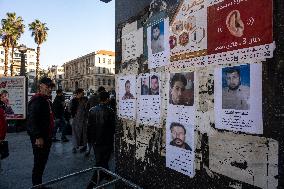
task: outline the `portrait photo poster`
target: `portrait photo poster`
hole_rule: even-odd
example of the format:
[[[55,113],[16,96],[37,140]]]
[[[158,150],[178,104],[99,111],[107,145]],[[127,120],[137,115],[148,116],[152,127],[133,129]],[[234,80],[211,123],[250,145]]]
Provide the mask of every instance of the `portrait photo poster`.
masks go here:
[[[119,87],[118,85],[119,91],[119,109],[118,116],[123,118],[134,119],[136,118],[136,76],[134,75],[129,75],[125,76],[120,76],[118,77],[118,81]]]
[[[160,75],[157,73],[153,73],[149,74],[143,74],[139,76],[138,75],[137,85],[139,86],[140,90],[138,90],[139,95],[138,96],[138,110],[137,114],[138,118],[138,122],[143,124],[155,126],[159,127],[160,125],[160,115],[161,109],[160,111],[161,106],[160,89],[161,84]]]
[[[168,116],[166,126],[166,167],[170,168],[186,175],[190,177],[194,177],[195,173],[195,154],[194,152],[195,148],[194,143],[194,126],[187,122],[181,122],[178,116]]]
[[[7,107],[6,114],[6,118],[7,120],[18,119],[25,119],[26,117],[26,86],[25,77],[23,76],[17,76],[15,77],[1,77],[0,80],[0,93],[5,91],[7,93],[7,97],[4,103],[5,103]]]
[[[234,66],[228,67],[216,68],[214,72],[214,81],[215,85],[214,90],[214,106],[216,125],[215,123],[216,128],[221,129],[232,131],[238,131],[246,133],[257,134],[263,134],[262,101],[262,63],[254,63],[252,64],[242,64]]]
[[[177,117],[180,122],[184,122],[193,125],[195,124],[195,110],[196,110],[194,102],[194,95],[196,79],[196,75],[195,72],[182,72],[178,73],[169,73],[168,89],[168,104],[167,115],[169,115]]]
[[[168,41],[169,35],[169,18],[167,18],[152,23],[147,29],[147,36],[148,56],[148,63],[149,69],[155,68],[167,65],[169,61],[169,45]]]

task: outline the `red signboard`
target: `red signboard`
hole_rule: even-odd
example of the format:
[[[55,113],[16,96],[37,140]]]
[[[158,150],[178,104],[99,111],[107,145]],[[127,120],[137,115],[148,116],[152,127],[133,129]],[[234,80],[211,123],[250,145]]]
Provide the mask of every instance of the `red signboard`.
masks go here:
[[[214,54],[229,51],[272,43],[273,42],[272,23],[273,16],[272,9],[272,0],[224,0],[223,2],[213,5],[208,8],[208,54]]]

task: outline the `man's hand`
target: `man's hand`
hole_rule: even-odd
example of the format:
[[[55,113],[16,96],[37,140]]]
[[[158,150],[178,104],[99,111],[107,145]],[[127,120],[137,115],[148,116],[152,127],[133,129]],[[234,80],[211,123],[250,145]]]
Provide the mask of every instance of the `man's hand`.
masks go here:
[[[40,148],[43,148],[44,144],[44,142],[43,138],[37,138],[35,142],[35,145]]]

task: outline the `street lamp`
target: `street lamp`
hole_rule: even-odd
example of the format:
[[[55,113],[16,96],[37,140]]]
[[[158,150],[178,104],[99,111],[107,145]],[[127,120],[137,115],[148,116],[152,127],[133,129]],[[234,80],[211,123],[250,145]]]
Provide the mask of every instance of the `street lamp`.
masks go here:
[[[18,48],[18,49],[21,54],[21,63],[20,72],[20,76],[25,76],[25,54],[27,51],[27,47],[25,45],[21,44]]]

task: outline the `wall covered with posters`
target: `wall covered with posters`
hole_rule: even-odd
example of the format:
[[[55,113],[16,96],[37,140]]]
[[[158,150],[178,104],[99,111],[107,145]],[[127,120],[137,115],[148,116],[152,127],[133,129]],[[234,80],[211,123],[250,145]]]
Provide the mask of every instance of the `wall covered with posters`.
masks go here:
[[[147,4],[138,8],[134,5],[128,4],[131,13],[128,17],[121,5],[127,1],[120,2],[116,9],[117,17],[123,16],[123,21],[117,18],[116,33],[116,71],[117,111],[118,120],[116,134],[116,169],[119,174],[145,188],[282,188],[284,180],[283,157],[284,132],[283,109],[283,68],[284,30],[280,22],[284,15],[280,10],[284,7],[284,2],[279,0],[154,0]]]

